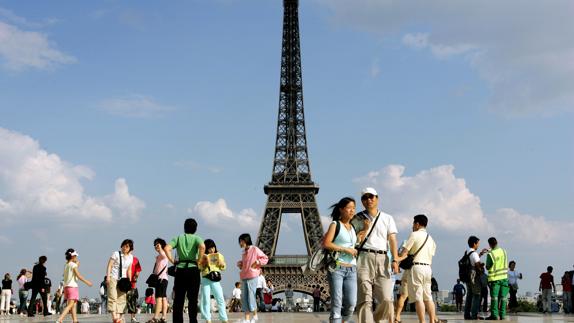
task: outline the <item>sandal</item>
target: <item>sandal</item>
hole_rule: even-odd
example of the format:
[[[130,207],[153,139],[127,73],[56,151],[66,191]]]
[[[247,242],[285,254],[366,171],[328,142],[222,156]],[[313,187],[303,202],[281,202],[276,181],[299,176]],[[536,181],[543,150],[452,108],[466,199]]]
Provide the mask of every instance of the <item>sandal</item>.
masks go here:
[[[160,321],[159,319],[153,318],[149,320],[145,323],[159,323]]]

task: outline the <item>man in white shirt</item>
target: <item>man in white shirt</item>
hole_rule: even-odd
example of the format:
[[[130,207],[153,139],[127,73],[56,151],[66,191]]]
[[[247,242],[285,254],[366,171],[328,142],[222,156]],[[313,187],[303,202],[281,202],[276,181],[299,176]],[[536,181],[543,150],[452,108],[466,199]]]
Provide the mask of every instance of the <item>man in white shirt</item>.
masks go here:
[[[518,305],[517,300],[518,283],[518,279],[522,279],[522,273],[520,273],[515,270],[516,262],[513,260],[509,262],[508,280],[510,291],[510,298],[508,306],[511,312],[515,312]]]
[[[485,249],[479,253],[478,250],[480,242],[479,238],[475,236],[470,236],[467,241],[469,248],[466,252],[468,255],[472,269],[470,275],[470,281],[466,283],[466,288],[467,292],[466,297],[464,313],[464,319],[470,319],[474,320],[478,319],[478,313],[480,306],[482,284],[481,279],[484,274],[484,264],[480,262],[480,258],[487,250]]]
[[[392,323],[394,319],[393,290],[394,285],[393,272],[398,273],[398,266],[395,261],[391,262],[386,252],[389,247],[394,260],[397,256],[397,243],[396,238],[397,230],[395,222],[392,216],[378,210],[378,194],[374,188],[368,187],[361,191],[361,200],[365,210],[357,214],[352,223],[357,233],[359,244],[357,260],[357,279],[358,287],[357,308],[359,323],[371,323],[385,319],[389,319]],[[373,314],[373,297],[378,305]]]
[[[267,286],[266,280],[264,275],[260,274],[258,277],[257,285],[256,290],[256,296],[258,300],[258,309],[261,313],[265,311],[264,294],[268,287]]]
[[[403,250],[396,260],[400,262],[412,254],[413,258],[413,264],[407,277],[409,301],[415,303],[416,311],[420,323],[425,322],[425,311],[428,311],[430,322],[443,322],[435,317],[435,305],[433,300],[431,287],[432,275],[432,259],[436,251],[436,244],[431,236],[427,233],[426,229],[428,222],[428,218],[422,214],[414,216],[413,226],[413,230],[404,246]]]

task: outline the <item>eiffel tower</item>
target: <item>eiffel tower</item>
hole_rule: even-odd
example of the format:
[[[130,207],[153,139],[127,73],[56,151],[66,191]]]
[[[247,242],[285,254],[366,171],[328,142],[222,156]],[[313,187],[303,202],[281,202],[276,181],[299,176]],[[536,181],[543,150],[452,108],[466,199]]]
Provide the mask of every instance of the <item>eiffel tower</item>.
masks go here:
[[[272,176],[270,183],[264,186],[264,192],[268,196],[263,219],[259,231],[256,245],[270,257],[269,264],[264,267],[265,277],[273,282],[276,292],[283,292],[290,283],[293,290],[312,295],[314,285],[319,285],[322,291],[321,297],[324,302],[329,295],[326,272],[319,272],[314,274],[304,273],[302,268],[306,263],[309,257],[320,245],[323,234],[323,230],[315,198],[320,188],[312,181],[309,163],[304,116],[302,77],[298,14],[298,0],[283,0],[284,10],[281,65],[279,106],[275,152]],[[277,256],[276,251],[282,216],[286,213],[296,213],[301,215],[307,254],[303,255]]]

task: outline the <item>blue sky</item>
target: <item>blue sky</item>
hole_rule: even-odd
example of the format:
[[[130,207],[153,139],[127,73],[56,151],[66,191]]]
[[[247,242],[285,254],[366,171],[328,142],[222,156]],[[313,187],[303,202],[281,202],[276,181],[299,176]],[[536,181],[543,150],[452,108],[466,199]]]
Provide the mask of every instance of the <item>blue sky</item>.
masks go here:
[[[261,187],[270,180],[276,127],[282,17],[282,1],[176,1],[169,4],[148,1],[30,2],[0,0],[0,251],[5,256],[1,271],[16,273],[20,267],[30,266],[41,254],[49,255],[49,276],[59,277],[66,247],[79,248],[83,273],[99,283],[107,259],[125,237],[133,237],[144,265],[152,262],[152,240],[157,236],[168,238],[180,232],[185,217],[198,218],[201,236],[214,238],[232,264],[240,257],[235,238],[244,231],[256,234],[266,198]],[[525,288],[534,291],[547,264],[554,265],[558,276],[574,263],[563,256],[570,246],[565,238],[573,228],[574,158],[572,120],[574,101],[574,48],[571,44],[574,24],[561,16],[574,9],[569,1],[554,1],[549,4],[487,1],[480,5],[447,1],[337,1],[301,0],[300,19],[306,125],[313,178],[322,187],[317,197],[321,214],[328,217],[328,206],[347,194],[356,197],[362,186],[373,185],[380,191],[383,209],[394,215],[401,227],[399,239],[406,239],[413,214],[427,213],[439,248],[434,268],[442,288],[449,289],[455,278],[455,266],[469,234],[476,233],[484,240],[495,234],[526,275]],[[299,222],[290,215],[281,233],[279,250],[285,253],[301,252]],[[238,273],[231,269],[224,279],[228,293]],[[81,292],[96,295],[96,289]]]

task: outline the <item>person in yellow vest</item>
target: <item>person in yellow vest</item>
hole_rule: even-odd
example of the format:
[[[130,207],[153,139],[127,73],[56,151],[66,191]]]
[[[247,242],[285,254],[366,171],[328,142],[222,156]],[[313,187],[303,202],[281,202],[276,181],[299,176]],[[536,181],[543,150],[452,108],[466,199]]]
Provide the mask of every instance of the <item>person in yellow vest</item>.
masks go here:
[[[509,293],[508,270],[508,260],[506,251],[498,246],[496,238],[492,237],[487,240],[491,250],[487,253],[486,266],[488,273],[488,284],[490,289],[491,303],[491,314],[486,320],[492,320],[505,319],[506,314],[507,298]]]

